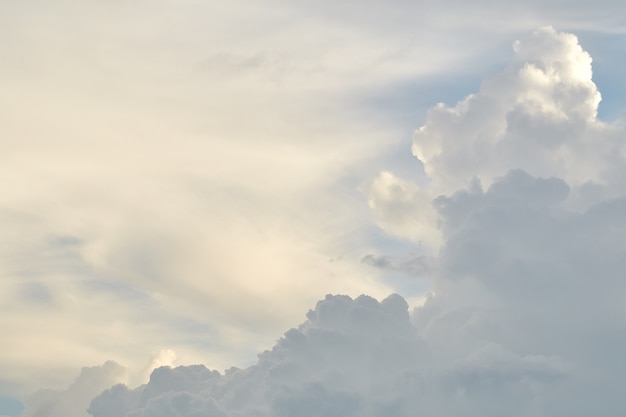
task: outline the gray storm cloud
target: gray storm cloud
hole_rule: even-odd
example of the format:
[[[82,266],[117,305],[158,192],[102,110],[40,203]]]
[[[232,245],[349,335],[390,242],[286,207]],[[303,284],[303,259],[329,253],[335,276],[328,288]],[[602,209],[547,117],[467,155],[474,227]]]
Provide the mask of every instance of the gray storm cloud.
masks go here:
[[[286,332],[271,350],[261,353],[256,364],[245,369],[232,368],[221,374],[202,365],[156,368],[147,384],[134,389],[118,384],[92,399],[88,413],[94,417],[304,417],[323,416],[554,417],[621,416],[626,406],[622,382],[626,367],[621,357],[626,349],[626,214],[626,201],[620,174],[625,169],[622,124],[601,122],[596,116],[600,96],[591,79],[591,59],[574,36],[545,27],[515,45],[515,57],[508,68],[483,83],[481,90],[452,107],[436,105],[415,137],[413,152],[419,157],[432,181],[428,187],[404,186],[389,173],[369,187],[370,205],[385,208],[382,225],[397,231],[403,222],[416,223],[405,216],[410,203],[430,196],[433,211],[426,218],[436,218],[442,243],[438,254],[428,267],[433,286],[424,305],[411,310],[402,296],[392,295],[380,302],[370,297],[328,296],[309,312],[303,324]],[[384,217],[396,208],[404,214],[393,219]]]

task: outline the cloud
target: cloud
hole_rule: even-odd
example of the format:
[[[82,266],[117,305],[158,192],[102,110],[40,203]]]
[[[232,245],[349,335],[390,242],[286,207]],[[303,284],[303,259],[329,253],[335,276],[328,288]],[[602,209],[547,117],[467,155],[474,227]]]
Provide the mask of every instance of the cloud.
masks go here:
[[[458,192],[451,196],[438,198],[434,203],[443,219],[446,239],[438,259],[439,268],[434,275],[433,292],[423,307],[414,311],[414,322],[428,341],[437,360],[444,364],[464,358],[482,357],[481,361],[495,361],[494,352],[478,354],[487,346],[496,346],[506,352],[525,357],[528,365],[541,356],[535,369],[546,378],[542,387],[526,387],[528,398],[537,408],[536,415],[588,415],[597,407],[616,409],[621,408],[622,398],[606,388],[618,383],[622,371],[618,352],[626,345],[622,330],[626,324],[621,294],[625,289],[619,273],[624,267],[622,236],[626,230],[622,198],[601,202],[582,213],[572,212],[565,204],[569,189],[564,180],[536,178],[520,170],[510,172],[485,191],[478,189]],[[578,399],[573,406],[565,399],[574,397]]]
[[[139,385],[143,383],[148,380],[150,375],[154,369],[159,368],[165,366],[172,366],[176,359],[176,354],[173,350],[169,349],[164,349],[151,354],[148,362],[145,367],[141,370],[135,379],[133,385]]]
[[[86,411],[90,398],[110,386],[119,383],[128,383],[128,369],[110,360],[101,366],[83,368],[73,384],[64,391],[48,390],[40,390],[25,399],[24,404],[25,408],[20,416],[25,417],[46,417],[87,416]]]
[[[155,369],[148,383],[133,390],[118,384],[94,398],[88,410],[93,417],[202,416],[396,416],[433,415],[442,416],[580,417],[598,414],[617,417],[626,404],[621,391],[626,322],[624,271],[626,267],[626,200],[620,175],[626,165],[621,147],[622,124],[601,122],[595,115],[600,96],[591,80],[590,58],[578,44],[574,36],[545,27],[515,45],[516,55],[508,68],[484,82],[480,90],[452,107],[437,105],[415,136],[414,151],[421,159],[430,178],[426,184],[399,183],[385,172],[370,189],[370,198],[390,212],[409,213],[415,199],[430,196],[441,239],[439,251],[429,270],[433,286],[424,304],[412,310],[399,294],[379,301],[367,296],[329,295],[311,310],[303,324],[286,332],[270,351],[261,353],[256,364],[243,369],[232,368],[221,374],[201,365]],[[388,256],[370,255],[361,261],[381,268],[394,268]],[[414,220],[396,214],[399,227]]]
[[[513,61],[502,71],[483,82],[478,92],[469,95],[452,107],[441,103],[429,111],[425,122],[414,134],[412,152],[422,163],[429,182],[422,186],[395,177],[393,173],[383,172],[365,190],[371,205],[376,210],[381,228],[399,236],[408,236],[415,240],[424,239],[437,245],[437,240],[427,228],[433,224],[434,210],[423,202],[470,186],[474,180],[487,188],[511,169],[520,169],[534,176],[561,178],[572,188],[568,203],[572,208],[581,210],[605,198],[618,196],[624,190],[618,175],[623,171],[621,128],[619,123],[606,123],[596,117],[601,96],[592,80],[591,56],[581,48],[575,35],[555,31],[552,27],[542,27],[526,38],[515,43]],[[398,215],[399,206],[403,212],[411,215]]]
[[[190,367],[160,368],[154,371],[148,384],[133,391],[120,386],[112,388],[93,400],[89,410],[92,415],[101,417],[117,415],[154,416],[155,410],[160,410],[163,416],[222,415],[252,416],[257,415],[360,415],[369,405],[364,400],[364,395],[380,396],[379,388],[392,389],[387,384],[406,372],[405,365],[426,366],[428,353],[409,320],[408,305],[401,297],[394,295],[380,302],[366,295],[353,299],[347,296],[328,296],[307,314],[307,321],[297,328],[287,332],[272,349],[261,354],[257,365],[244,369],[230,369],[223,375],[199,365]],[[121,409],[116,404],[129,404],[128,408]]]
[[[377,416],[386,415],[407,416],[424,413],[452,416],[463,410],[466,416],[499,415],[506,410],[511,415],[523,415],[534,399],[533,391],[561,385],[569,373],[568,365],[558,357],[516,354],[495,343],[488,343],[450,362],[439,361],[434,350],[440,347],[431,344],[410,321],[407,303],[399,295],[393,295],[380,302],[365,295],[354,299],[346,296],[328,296],[307,314],[307,321],[296,329],[291,329],[276,344],[272,350],[262,353],[257,364],[245,369],[230,369],[223,375],[199,365],[157,369],[153,373],[149,383],[134,390],[118,384],[92,400],[89,411],[94,417],[133,416],[294,416]],[[521,411],[509,409],[514,403]]]
[[[350,53],[329,60],[321,47],[302,48],[305,37],[314,44],[321,40],[311,35],[320,24],[289,25],[284,34],[266,30],[293,21],[291,14],[242,3],[228,8],[205,2],[79,2],[62,0],[54,8],[39,0],[32,9],[21,4],[0,4],[0,35],[8,64],[0,68],[0,78],[12,85],[0,99],[0,119],[3,152],[0,158],[0,179],[7,184],[0,198],[0,312],[0,330],[13,336],[2,342],[0,364],[10,392],[28,392],[42,386],[66,387],[78,365],[101,363],[110,357],[121,363],[141,364],[146,353],[164,346],[172,347],[184,360],[245,365],[283,329],[295,325],[295,314],[328,292],[387,294],[391,289],[375,280],[379,273],[360,264],[361,225],[369,216],[357,192],[354,178],[389,140],[371,122],[355,129],[357,116],[344,105],[349,89],[336,89],[340,101],[324,94],[342,83],[343,75],[331,72],[334,65],[349,67]]]
[[[217,368],[249,365],[256,352],[270,345],[275,334],[296,324],[303,305],[311,305],[326,293],[367,294],[380,298],[398,289],[381,277],[385,272],[362,263],[363,256],[388,248],[372,232],[370,214],[354,188],[378,171],[382,161],[401,145],[406,131],[379,114],[380,102],[363,104],[360,98],[401,86],[430,85],[432,76],[460,79],[501,61],[499,45],[514,33],[545,20],[537,10],[549,10],[551,16],[591,25],[606,16],[621,16],[616,7],[573,8],[527,2],[512,11],[499,5],[491,12],[453,3],[440,6],[400,1],[391,6],[366,1],[356,10],[350,5],[235,1],[227,7],[210,1],[92,2],[1,2],[0,33],[5,64],[0,69],[0,79],[8,81],[0,99],[1,137],[0,178],[5,185],[0,196],[0,330],[12,336],[1,341],[2,392],[27,392],[41,386],[66,387],[79,364],[98,364],[110,357],[120,363],[141,364],[145,353],[168,345],[178,353],[181,361],[210,363]],[[368,190],[380,224],[396,235],[432,246],[440,245],[436,211],[415,209],[437,197],[390,171]],[[617,192],[597,183],[578,188],[571,183],[570,203],[583,207]],[[611,32],[620,27],[602,20],[602,31]],[[620,178],[619,169],[605,175]],[[384,113],[396,113],[393,104]]]
[[[407,301],[395,294],[380,302],[370,297],[327,296],[310,312],[302,325],[285,333],[271,351],[262,352],[256,365],[243,369],[231,369],[221,374],[201,366],[156,369],[147,385],[131,390],[119,384],[93,399],[89,411],[95,417],[132,416],[274,416],[307,415],[401,416],[424,415],[455,416],[586,416],[598,409],[620,410],[624,400],[617,390],[623,373],[621,356],[626,344],[623,329],[626,324],[621,273],[625,267],[623,237],[626,230],[623,199],[604,202],[583,213],[570,212],[564,205],[569,187],[561,180],[536,178],[518,169],[495,181],[487,191],[476,188],[437,199],[436,206],[445,224],[446,240],[439,255],[437,269],[432,272],[433,289],[424,306],[415,308],[410,316]]]
[[[502,72],[484,82],[478,93],[471,95],[452,108],[441,104],[430,111],[426,122],[414,135],[413,154],[423,162],[426,172],[441,191],[449,192],[463,187],[468,178],[477,177],[485,185],[490,185],[496,177],[502,175],[509,169],[518,168],[538,176],[557,176],[577,185],[587,181],[599,181],[601,177],[602,157],[606,158],[607,127],[596,119],[600,95],[592,80],[591,57],[582,49],[574,35],[556,32],[552,27],[543,27],[526,39],[515,43],[513,62]]]
[[[364,256],[361,260],[362,263],[384,270],[401,272],[413,276],[426,277],[434,267],[435,258],[431,256],[415,256],[408,259],[394,259],[393,257],[386,255],[377,255],[369,254]]]
[[[368,197],[369,206],[373,209],[377,217],[378,224],[389,233],[399,237],[426,240],[429,244],[437,239],[436,217],[432,211],[420,212],[416,211],[416,207],[427,207],[430,202],[429,195],[422,192],[417,185],[410,181],[396,177],[393,173],[385,171],[380,173],[374,181],[361,189]]]
[[[25,417],[88,417],[87,410],[91,399],[106,389],[119,384],[132,387],[138,386],[147,382],[151,373],[156,369],[165,366],[170,366],[174,364],[176,357],[176,353],[168,348],[152,353],[145,367],[138,371],[134,371],[113,361],[107,361],[102,366],[84,367],[71,385],[63,390],[41,389],[26,397],[24,401],[24,408],[20,416]]]

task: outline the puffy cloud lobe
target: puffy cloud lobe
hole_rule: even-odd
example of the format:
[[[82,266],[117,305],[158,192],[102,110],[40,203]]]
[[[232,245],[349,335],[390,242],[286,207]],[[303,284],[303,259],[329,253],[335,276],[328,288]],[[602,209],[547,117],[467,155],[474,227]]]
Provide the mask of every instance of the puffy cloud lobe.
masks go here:
[[[94,417],[125,416],[187,416],[204,415],[271,416],[364,415],[384,403],[387,394],[393,392],[393,385],[406,371],[406,366],[417,370],[427,363],[428,351],[410,322],[407,303],[399,296],[393,295],[379,303],[371,297],[361,296],[354,300],[347,296],[329,296],[308,313],[306,322],[298,328],[288,331],[271,350],[260,354],[258,364],[246,369],[232,369],[221,375],[202,366],[170,368],[164,367],[154,371],[148,384],[134,391],[121,386],[114,387],[93,400],[90,411]],[[118,405],[131,403],[130,407],[120,410]]]
[[[478,93],[470,95],[453,107],[440,104],[430,111],[426,122],[415,134],[413,152],[423,163],[438,192],[449,193],[464,187],[467,180],[477,176],[487,186],[510,169],[518,168],[539,176],[557,176],[577,185],[583,182],[601,180],[601,165],[588,164],[590,153],[597,157],[596,163],[606,158],[606,127],[596,119],[600,95],[592,80],[591,57],[582,49],[574,35],[557,32],[549,26],[538,30],[527,39],[515,43],[513,61],[505,70],[483,83]]]
[[[423,240],[429,242],[438,242],[439,237],[436,226],[436,217],[434,212],[430,210],[415,210],[421,207],[428,207],[431,199],[430,195],[424,192],[413,182],[399,178],[389,171],[383,171],[375,180],[363,187],[362,191],[368,196],[368,204],[375,212],[378,224],[386,231],[396,236],[417,240]]]
[[[437,247],[441,241],[429,227],[437,216],[428,203],[440,195],[449,195],[468,186],[474,179],[487,188],[511,169],[520,169],[534,176],[561,178],[572,188],[567,200],[569,207],[581,211],[606,198],[619,196],[625,191],[622,179],[626,165],[624,161],[623,125],[618,122],[610,124],[596,118],[601,96],[592,79],[591,56],[581,48],[575,35],[555,31],[552,27],[542,27],[525,39],[515,42],[513,60],[507,68],[483,82],[478,92],[470,95],[453,106],[440,103],[429,111],[425,123],[415,132],[412,149],[414,155],[420,160],[429,179],[427,185],[419,185],[396,177],[393,173],[383,172],[364,190],[379,219],[378,224],[386,231],[397,236],[425,241]],[[402,216],[388,209],[402,207]]]
[[[121,383],[128,383],[129,377],[128,369],[114,362],[110,361],[101,366],[83,368],[74,383],[66,391],[46,390],[39,390],[25,400],[25,408],[20,417],[62,417],[73,416],[78,417],[87,415],[86,411],[91,398],[114,384]]]
[[[25,408],[20,417],[47,417],[66,416],[78,417],[87,416],[87,409],[92,398],[114,384],[118,387],[137,386],[146,382],[154,369],[168,369],[161,366],[171,366],[176,357],[175,352],[169,349],[152,352],[147,364],[139,372],[133,372],[128,368],[113,361],[108,361],[101,366],[87,367],[83,368],[73,383],[66,390],[58,390],[46,389],[37,391],[25,399]],[[158,383],[154,389],[159,389]],[[119,407],[123,407],[123,403]]]

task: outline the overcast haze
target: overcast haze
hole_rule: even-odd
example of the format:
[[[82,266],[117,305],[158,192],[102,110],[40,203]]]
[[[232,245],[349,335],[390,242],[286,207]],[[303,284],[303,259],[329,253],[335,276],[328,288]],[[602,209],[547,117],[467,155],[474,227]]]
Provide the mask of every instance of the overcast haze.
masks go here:
[[[6,1],[0,3],[0,231],[0,417],[401,416],[622,416],[626,405],[621,389],[622,353],[626,347],[626,132],[624,127],[626,8],[619,2],[435,2],[405,1],[319,2],[162,0],[150,1]]]

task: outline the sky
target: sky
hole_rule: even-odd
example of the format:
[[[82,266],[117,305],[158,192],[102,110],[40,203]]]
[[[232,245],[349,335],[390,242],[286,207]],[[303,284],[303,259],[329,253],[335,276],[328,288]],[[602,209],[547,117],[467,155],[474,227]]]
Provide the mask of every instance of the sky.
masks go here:
[[[169,0],[0,1],[0,184],[0,417],[388,416],[621,416],[626,403],[620,390],[625,336],[626,183],[625,112],[626,8],[619,1],[427,2],[402,0],[346,2]]]

